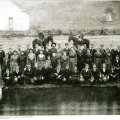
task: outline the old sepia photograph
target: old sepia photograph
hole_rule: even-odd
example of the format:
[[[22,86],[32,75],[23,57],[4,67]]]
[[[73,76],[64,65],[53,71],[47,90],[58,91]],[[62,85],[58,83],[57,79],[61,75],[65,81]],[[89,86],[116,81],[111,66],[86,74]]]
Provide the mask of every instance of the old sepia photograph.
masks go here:
[[[84,0],[0,0],[0,116],[20,116],[65,115],[120,115],[120,1]]]

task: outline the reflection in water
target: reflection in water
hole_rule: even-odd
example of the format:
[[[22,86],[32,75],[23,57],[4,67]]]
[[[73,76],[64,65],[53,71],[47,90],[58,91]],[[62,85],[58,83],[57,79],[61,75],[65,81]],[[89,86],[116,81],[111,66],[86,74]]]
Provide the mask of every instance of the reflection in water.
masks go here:
[[[3,93],[3,98],[1,102],[0,103],[0,114],[3,115],[45,115],[52,114],[56,115],[60,114],[64,115],[68,114],[70,115],[89,114],[120,114],[120,101],[119,103],[120,98],[119,96],[120,90],[117,88],[96,88],[88,87],[90,88],[66,87],[62,87],[60,88],[40,89],[24,89],[4,90]]]

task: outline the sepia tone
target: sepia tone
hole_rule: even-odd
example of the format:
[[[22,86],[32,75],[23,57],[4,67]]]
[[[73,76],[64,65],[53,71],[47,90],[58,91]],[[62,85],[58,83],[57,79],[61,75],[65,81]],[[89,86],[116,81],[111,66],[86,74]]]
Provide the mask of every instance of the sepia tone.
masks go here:
[[[120,41],[119,43],[120,35],[120,1],[78,0],[4,0],[0,0],[0,116],[13,115],[17,116],[19,115],[23,116],[32,115],[120,115],[120,109],[119,98],[120,90]]]

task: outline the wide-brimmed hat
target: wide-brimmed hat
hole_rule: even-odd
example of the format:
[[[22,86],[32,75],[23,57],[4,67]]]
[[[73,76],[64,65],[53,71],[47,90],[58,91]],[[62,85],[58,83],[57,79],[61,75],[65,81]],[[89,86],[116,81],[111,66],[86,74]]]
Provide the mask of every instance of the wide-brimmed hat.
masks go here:
[[[51,46],[55,45],[56,47],[56,43],[53,42],[51,45]]]

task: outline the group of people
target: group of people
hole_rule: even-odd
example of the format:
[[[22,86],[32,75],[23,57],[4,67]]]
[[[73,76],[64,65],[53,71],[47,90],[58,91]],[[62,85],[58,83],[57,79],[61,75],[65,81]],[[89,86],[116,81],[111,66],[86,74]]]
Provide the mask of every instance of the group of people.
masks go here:
[[[28,84],[37,85],[46,83],[55,84],[89,84],[114,83],[119,82],[120,76],[120,47],[118,46],[117,45],[117,49],[113,49],[111,44],[108,48],[103,48],[105,47],[104,45],[100,45],[99,47],[95,49],[93,44],[91,44],[89,49],[85,44],[80,45],[72,44],[72,46],[70,42],[65,43],[65,47],[63,48],[61,44],[57,44],[53,42],[52,41],[51,48],[49,48],[47,44],[45,48],[44,47],[44,46],[37,44],[36,43],[34,48],[30,48],[30,44],[29,46],[28,44],[26,50],[21,50],[21,46],[19,45],[17,50],[14,50],[13,51],[11,47],[7,53],[2,49],[2,45],[0,45],[0,59],[1,77],[3,81],[5,86],[14,85],[24,85]]]

